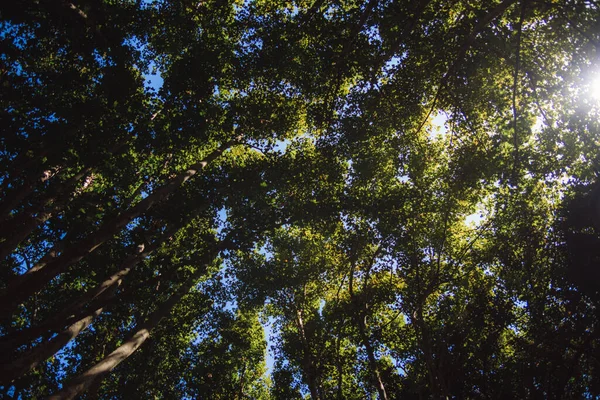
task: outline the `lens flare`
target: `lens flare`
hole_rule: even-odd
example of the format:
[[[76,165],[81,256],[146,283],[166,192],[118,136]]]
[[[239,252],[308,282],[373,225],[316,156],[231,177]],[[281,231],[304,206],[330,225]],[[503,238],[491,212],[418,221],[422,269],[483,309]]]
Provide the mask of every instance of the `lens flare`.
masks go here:
[[[600,100],[600,75],[598,75],[594,77],[594,78],[591,82],[589,90],[590,90],[590,95],[593,99]]]

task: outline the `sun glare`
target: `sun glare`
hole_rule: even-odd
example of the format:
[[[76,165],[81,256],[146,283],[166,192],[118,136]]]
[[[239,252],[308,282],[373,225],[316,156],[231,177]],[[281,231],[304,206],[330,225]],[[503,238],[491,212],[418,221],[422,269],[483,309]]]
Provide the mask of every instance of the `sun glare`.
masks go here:
[[[591,82],[590,87],[590,95],[593,99],[600,100],[600,75],[596,75]]]

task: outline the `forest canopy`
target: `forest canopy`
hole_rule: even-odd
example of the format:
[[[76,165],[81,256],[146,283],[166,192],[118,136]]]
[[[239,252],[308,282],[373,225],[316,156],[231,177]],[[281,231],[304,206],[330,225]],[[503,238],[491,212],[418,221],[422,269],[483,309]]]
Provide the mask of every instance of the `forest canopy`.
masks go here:
[[[518,399],[600,398],[600,3],[593,0],[180,0],[20,0],[0,5],[0,397],[8,399]]]

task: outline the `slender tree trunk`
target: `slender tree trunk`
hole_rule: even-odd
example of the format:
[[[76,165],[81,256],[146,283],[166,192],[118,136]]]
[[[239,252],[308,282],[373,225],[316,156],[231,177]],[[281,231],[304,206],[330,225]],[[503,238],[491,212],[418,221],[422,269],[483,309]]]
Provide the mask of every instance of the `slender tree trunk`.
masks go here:
[[[7,256],[32,232],[55,214],[62,212],[70,197],[79,194],[75,187],[82,178],[89,175],[98,162],[94,162],[92,165],[83,168],[77,173],[63,183],[59,183],[49,188],[48,193],[36,202],[39,204],[31,206],[31,207],[3,223],[2,231],[0,235],[5,240],[0,245],[0,261]],[[109,150],[110,155],[114,154],[124,146],[125,142],[120,142]]]
[[[296,322],[300,335],[301,341],[303,348],[303,369],[306,376],[312,400],[319,400],[321,399],[318,381],[318,377],[315,376],[315,368],[310,351],[310,347],[306,335],[302,316],[302,312],[299,308],[296,313]]]
[[[3,364],[0,370],[0,381],[6,384],[22,376],[35,367],[56,353],[72,340],[92,322],[95,317],[101,313],[103,309],[99,307],[94,313],[83,318],[70,326],[48,342],[40,345],[22,357],[12,362]]]
[[[173,308],[189,291],[207,268],[198,268],[198,271],[192,276],[181,286],[177,292],[164,302],[153,312],[148,317],[137,329],[135,333],[119,347],[99,362],[85,372],[63,386],[62,390],[55,394],[48,397],[47,400],[70,400],[75,398],[83,393],[90,388],[96,379],[101,379],[111,372],[110,371],[134,353],[149,337],[151,332],[160,322],[164,318],[168,316]],[[215,246],[207,255],[207,259],[213,259],[216,255],[222,246]]]
[[[413,317],[417,330],[417,338],[419,342],[419,345],[424,355],[429,378],[432,391],[437,398],[446,400],[448,397],[447,392],[443,383],[443,379],[440,377],[433,358],[433,348],[429,334],[422,315],[422,305],[419,305],[417,311],[413,312]]]
[[[6,222],[2,229],[5,240],[0,243],[0,260],[2,260],[12,253],[27,236],[36,228],[47,221],[51,217],[51,213],[45,212],[41,212],[39,213],[20,216],[11,221]]]
[[[88,390],[88,392],[86,396],[86,400],[95,400],[99,399],[99,390],[103,381],[102,376],[94,381]]]
[[[84,293],[76,300],[72,302],[56,314],[37,325],[3,336],[0,340],[0,352],[7,354],[14,351],[21,346],[45,333],[49,331],[60,329],[64,326],[72,319],[74,314],[80,313],[87,304],[100,296],[127,276],[136,265],[146,258],[162,245],[165,241],[174,234],[182,227],[183,223],[179,223],[170,228],[151,244],[147,246],[141,245],[137,247],[137,254],[131,255],[126,258],[121,265],[121,269],[110,276],[94,288]],[[203,208],[199,208],[194,215],[200,212]]]
[[[22,376],[56,353],[77,336],[82,331],[89,326],[96,316],[102,312],[103,306],[96,309],[71,325],[69,327],[47,342],[41,344],[22,356],[16,360],[8,363],[4,363],[0,368],[0,381],[4,383],[8,383]],[[114,290],[105,297],[109,298],[114,296]]]
[[[6,319],[11,315],[19,304],[44,287],[47,283],[60,274],[70,266],[94,251],[132,220],[147,211],[155,204],[162,201],[188,180],[195,175],[209,163],[218,157],[235,142],[231,141],[224,144],[209,154],[206,159],[193,165],[185,171],[173,178],[166,184],[141,201],[135,206],[109,221],[103,224],[99,230],[91,234],[87,238],[65,250],[61,255],[41,268],[34,267],[35,271],[16,277],[0,295],[0,319]]]
[[[151,244],[147,246],[139,245],[137,249],[137,254],[131,255],[126,258],[121,265],[120,270],[108,277],[94,288],[86,292],[59,312],[38,325],[15,332],[0,338],[0,352],[7,354],[15,351],[21,346],[49,331],[61,329],[64,326],[72,319],[75,314],[80,313],[88,303],[93,301],[126,277],[137,264],[146,258],[182,227],[183,223],[179,223],[171,227]],[[199,208],[193,215],[197,214],[204,208]]]
[[[340,322],[338,325],[336,341],[336,367],[338,376],[337,377],[337,400],[343,400],[343,367],[340,353],[341,347],[341,328],[344,324],[344,320],[340,320]]]
[[[3,221],[9,218],[12,210],[18,206],[22,200],[29,196],[39,184],[44,183],[58,172],[57,168],[55,172],[50,170],[44,171],[41,176],[31,179],[26,179],[24,183],[7,194],[0,205],[0,221]]]
[[[240,379],[239,387],[237,395],[237,400],[242,400],[244,397],[245,376],[246,370],[246,363],[245,358],[243,361],[244,363],[241,374]]]
[[[125,360],[139,348],[150,335],[150,331],[157,325],[158,321],[150,320],[145,322],[136,333],[119,347],[105,358],[81,375],[63,387],[63,389],[54,395],[48,397],[48,400],[73,399],[84,392],[93,384],[96,379],[101,379],[119,364]],[[160,310],[162,312],[161,318],[167,316],[171,308],[166,309],[163,305]]]
[[[41,336],[48,336],[48,332],[57,332],[61,330],[66,326],[69,326],[84,318],[92,312],[101,308],[106,308],[113,304],[117,299],[115,298],[106,298],[106,296],[100,296],[85,307],[71,313],[67,316],[61,319],[52,318],[38,325],[8,334],[2,337],[0,343],[0,362],[5,362],[11,354],[16,353],[19,348],[30,343]],[[120,296],[118,300],[122,301],[128,296]],[[109,289],[116,289],[118,284]]]
[[[367,325],[366,320],[367,316],[367,305],[359,301],[354,294],[353,281],[354,283],[353,275],[354,277],[355,262],[353,261],[351,265],[351,270],[349,276],[349,292],[351,301],[354,307],[353,317],[358,327],[362,343],[366,350],[369,363],[369,367],[372,375],[373,382],[377,389],[380,400],[387,400],[387,395],[383,381],[377,364],[377,360],[374,353],[374,350],[367,332]],[[369,266],[365,279],[365,288],[369,276],[370,268]]]
[[[62,166],[46,167],[40,165],[33,167],[34,162],[50,155],[55,155],[66,150],[65,145],[65,139],[77,133],[80,129],[74,129],[61,137],[47,138],[48,142],[53,141],[55,145],[42,145],[41,149],[38,154],[26,160],[24,156],[19,155],[13,168],[6,178],[2,183],[4,193],[6,194],[3,200],[0,204],[0,222],[10,217],[10,213],[20,202],[31,194],[37,187],[39,183],[44,183],[56,175],[62,170]],[[15,185],[15,181],[8,178],[26,174],[26,171],[33,170],[38,171],[33,174],[28,174],[21,185]],[[108,149],[108,154],[114,154],[124,147],[127,142],[126,140],[122,140]],[[89,168],[83,168],[83,170],[90,169],[100,161],[104,157],[98,157]],[[14,190],[8,191],[8,186],[11,184],[15,186]]]
[[[387,395],[383,381],[378,367],[377,360],[375,356],[373,347],[366,331],[366,316],[360,317],[359,315],[356,319],[358,323],[361,339],[366,350],[370,368],[372,373],[374,382],[379,395],[379,400],[387,400]]]
[[[27,152],[19,154],[11,165],[11,169],[3,181],[1,193],[5,193],[4,198],[0,204],[0,221],[4,220],[21,200],[29,195],[39,182],[39,177],[42,176],[42,183],[53,177],[51,176],[44,178],[43,171],[60,170],[61,166],[45,166],[40,161],[47,157],[52,157],[64,152],[66,140],[79,132],[82,127],[82,125],[66,132],[60,132],[60,136],[55,134],[43,137],[41,142],[38,142],[37,149],[34,149],[34,155]],[[24,176],[24,182],[20,185],[16,184],[14,177]],[[10,185],[13,189],[9,190]]]
[[[80,180],[91,173],[93,167],[85,167],[77,173],[63,182],[56,182],[48,188],[47,193],[36,200],[35,204],[22,213],[20,220],[23,220],[28,217],[44,212],[47,207],[73,195],[76,187]],[[64,207],[64,203],[53,208],[53,212],[60,211]],[[14,220],[19,220],[17,216]],[[11,224],[10,220],[6,222]]]

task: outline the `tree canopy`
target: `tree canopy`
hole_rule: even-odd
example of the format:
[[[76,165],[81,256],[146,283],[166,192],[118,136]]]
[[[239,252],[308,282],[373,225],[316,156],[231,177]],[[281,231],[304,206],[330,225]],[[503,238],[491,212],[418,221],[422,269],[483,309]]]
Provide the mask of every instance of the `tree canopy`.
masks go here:
[[[9,399],[421,399],[600,398],[600,4],[593,0],[247,0],[168,1],[164,0],[21,0],[0,7],[0,396]]]

